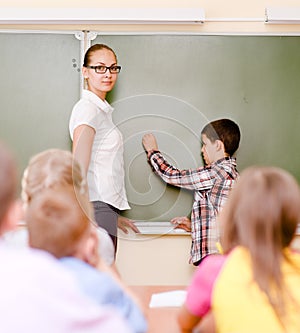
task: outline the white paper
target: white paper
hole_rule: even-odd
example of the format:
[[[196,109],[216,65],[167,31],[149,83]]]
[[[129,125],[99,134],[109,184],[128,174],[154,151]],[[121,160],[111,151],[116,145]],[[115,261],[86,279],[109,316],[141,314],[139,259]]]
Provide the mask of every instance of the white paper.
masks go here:
[[[184,290],[176,290],[174,291],[173,291],[158,293],[152,295],[151,298],[149,306],[150,308],[157,307],[180,307],[184,302],[186,298],[186,291]]]

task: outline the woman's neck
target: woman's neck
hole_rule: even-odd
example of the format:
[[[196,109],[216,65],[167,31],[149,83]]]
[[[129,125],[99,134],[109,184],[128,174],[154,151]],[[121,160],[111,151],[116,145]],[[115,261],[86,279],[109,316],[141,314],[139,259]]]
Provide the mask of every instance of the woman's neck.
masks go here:
[[[88,88],[88,90],[92,92],[96,95],[102,100],[104,101],[106,97],[106,94],[108,93],[105,92],[92,89]]]

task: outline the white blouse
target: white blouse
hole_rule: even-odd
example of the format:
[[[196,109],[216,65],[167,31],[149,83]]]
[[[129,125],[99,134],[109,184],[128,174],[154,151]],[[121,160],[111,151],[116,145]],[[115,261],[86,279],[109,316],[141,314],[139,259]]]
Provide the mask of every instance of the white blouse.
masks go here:
[[[100,99],[97,95],[90,91],[84,89],[82,97],[75,105],[72,112],[69,124],[70,135],[72,140],[74,131],[79,125],[87,125],[91,127],[95,130],[95,136],[92,148],[91,158],[88,171],[87,180],[88,182],[90,201],[102,201],[122,210],[130,208],[127,198],[125,187],[125,177],[123,153],[123,143],[122,134],[114,124],[112,120],[112,115],[113,109],[108,102]]]

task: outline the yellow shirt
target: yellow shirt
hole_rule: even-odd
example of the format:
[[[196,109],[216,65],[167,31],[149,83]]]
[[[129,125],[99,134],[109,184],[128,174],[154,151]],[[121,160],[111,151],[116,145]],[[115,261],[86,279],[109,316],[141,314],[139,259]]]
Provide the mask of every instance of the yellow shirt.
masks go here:
[[[215,315],[218,333],[300,333],[300,254],[287,250],[287,254],[293,265],[283,262],[282,269],[286,285],[291,292],[291,294],[299,307],[293,305],[291,300],[287,305],[286,331],[282,328],[265,294],[259,288],[257,284],[253,282],[250,259],[247,250],[241,247],[236,247],[228,257],[223,266],[215,282],[212,294],[212,308]]]

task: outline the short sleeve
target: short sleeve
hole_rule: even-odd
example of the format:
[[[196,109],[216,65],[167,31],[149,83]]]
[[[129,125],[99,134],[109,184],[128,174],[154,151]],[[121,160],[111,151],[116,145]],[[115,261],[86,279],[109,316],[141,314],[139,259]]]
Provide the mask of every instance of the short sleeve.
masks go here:
[[[73,139],[73,135],[74,131],[78,126],[83,125],[87,125],[91,127],[96,131],[98,127],[99,117],[99,111],[97,107],[97,106],[90,102],[85,100],[81,100],[74,106],[70,119],[69,126],[69,130],[72,141]]]
[[[190,312],[196,316],[202,317],[210,310],[211,306],[212,295],[214,284],[224,263],[226,259],[226,256],[220,255],[209,255],[203,260],[197,269],[195,274],[189,287],[187,291],[187,296],[185,305]]]

